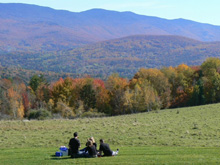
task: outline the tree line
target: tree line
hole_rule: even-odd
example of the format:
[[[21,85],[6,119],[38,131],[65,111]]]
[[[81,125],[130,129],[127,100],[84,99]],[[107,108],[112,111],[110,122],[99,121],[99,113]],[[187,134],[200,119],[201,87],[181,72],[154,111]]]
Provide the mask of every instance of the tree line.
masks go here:
[[[220,102],[220,58],[209,58],[200,66],[194,66],[192,67],[182,64],[176,67],[165,67],[160,69],[152,68],[142,68],[129,80],[125,78],[121,78],[118,74],[113,74],[108,77],[106,81],[99,79],[90,77],[78,78],[74,78],[68,77],[64,79],[61,78],[57,81],[48,83],[42,74],[32,76],[28,84],[26,84],[20,79],[0,79],[0,118],[15,119],[31,118],[42,119],[45,117],[54,117],[71,118],[87,116],[91,117],[94,116],[117,115],[145,112],[162,109],[180,107],[201,105]]]

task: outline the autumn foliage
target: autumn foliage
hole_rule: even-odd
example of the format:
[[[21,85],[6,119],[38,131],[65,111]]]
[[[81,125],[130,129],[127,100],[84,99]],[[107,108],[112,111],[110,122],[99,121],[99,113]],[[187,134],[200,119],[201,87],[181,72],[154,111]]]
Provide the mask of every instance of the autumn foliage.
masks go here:
[[[28,84],[25,84],[21,79],[0,79],[0,115],[15,119],[20,119],[27,118],[32,111],[44,110],[64,118],[72,118],[89,115],[117,115],[151,111],[161,109],[179,107],[200,105],[220,102],[220,59],[216,58],[209,58],[200,66],[194,66],[192,67],[182,64],[176,67],[165,67],[160,69],[150,68],[148,69],[142,68],[129,80],[125,78],[121,78],[118,74],[113,74],[105,81],[93,77],[75,78],[68,77],[64,79],[62,77],[57,81],[48,83],[44,78],[43,75],[33,76]]]

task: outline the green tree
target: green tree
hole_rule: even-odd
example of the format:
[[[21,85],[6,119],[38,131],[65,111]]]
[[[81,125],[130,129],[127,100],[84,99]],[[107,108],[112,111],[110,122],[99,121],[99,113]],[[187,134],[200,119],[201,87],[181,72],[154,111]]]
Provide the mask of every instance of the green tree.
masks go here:
[[[46,80],[42,74],[38,75],[35,75],[31,77],[29,84],[33,91],[36,92],[37,88],[43,83],[46,83]]]
[[[129,101],[132,103],[132,113],[141,112],[148,112],[153,110],[160,109],[162,106],[162,104],[156,90],[155,90],[151,84],[147,79],[139,78],[137,79],[132,79],[130,82],[130,88],[131,88],[133,92],[132,93],[131,100],[133,101]]]
[[[209,58],[204,62],[202,63],[201,68],[203,75],[207,77],[213,76],[216,72],[220,73],[220,59],[218,58]]]
[[[190,105],[193,106],[197,105],[201,105],[205,104],[206,100],[205,102],[204,88],[204,84],[202,79],[200,78],[197,82],[195,86],[194,87],[192,96],[190,101]]]
[[[220,101],[220,65],[220,59],[218,58],[209,58],[201,65],[201,69],[204,76],[203,75],[204,89],[205,96],[207,103],[214,103]]]
[[[80,97],[84,104],[84,108],[87,112],[90,108],[95,108],[96,102],[96,94],[95,90],[94,90],[91,82],[88,82],[88,83],[84,85],[82,89],[80,91]]]

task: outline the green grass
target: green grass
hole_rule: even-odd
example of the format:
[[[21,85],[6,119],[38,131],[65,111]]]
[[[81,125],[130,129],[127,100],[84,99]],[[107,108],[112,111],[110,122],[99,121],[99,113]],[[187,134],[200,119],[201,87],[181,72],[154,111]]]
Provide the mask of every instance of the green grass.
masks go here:
[[[113,117],[69,120],[22,121],[0,121],[0,164],[70,164],[74,163],[81,164],[166,164],[220,164],[220,103],[211,105],[165,110],[154,112],[129,115]],[[89,159],[70,159],[67,157],[58,158],[53,156],[60,146],[67,145],[72,135],[76,130],[79,134],[79,138],[83,148],[86,140],[89,136],[94,136],[96,140],[103,138],[110,146],[112,150],[120,149],[119,155],[116,157]]]
[[[76,159],[72,159],[68,157],[63,157],[59,158],[52,156],[56,148],[36,148],[30,149],[32,148],[24,149],[26,148],[18,149],[4,149],[0,152],[0,156],[1,164],[70,164],[74,163],[81,164],[216,164],[220,163],[219,150],[218,148],[200,148],[172,147],[149,147],[120,147],[120,155],[113,157],[87,159],[85,158]]]

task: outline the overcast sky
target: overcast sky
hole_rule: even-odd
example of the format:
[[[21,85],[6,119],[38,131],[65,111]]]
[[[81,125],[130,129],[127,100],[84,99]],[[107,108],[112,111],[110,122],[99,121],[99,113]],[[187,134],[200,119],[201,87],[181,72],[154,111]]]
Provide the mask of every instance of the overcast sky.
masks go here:
[[[77,12],[88,10],[94,8],[100,8],[109,10],[122,11],[131,11],[135,13],[144,15],[153,16],[157,16],[163,18],[171,19],[182,18],[191,20],[203,23],[207,23],[216,25],[220,25],[220,0],[0,0],[1,3],[22,3],[33,4],[50,7],[56,9],[62,9]]]

